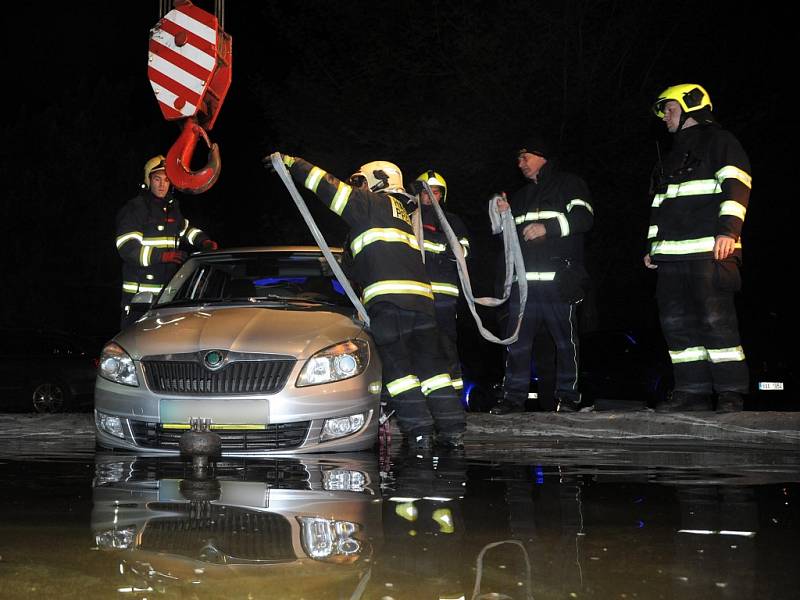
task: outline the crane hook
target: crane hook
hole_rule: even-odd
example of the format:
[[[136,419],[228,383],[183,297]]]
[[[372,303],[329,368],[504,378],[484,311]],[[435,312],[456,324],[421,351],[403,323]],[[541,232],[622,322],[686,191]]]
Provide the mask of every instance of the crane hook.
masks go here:
[[[169,150],[166,160],[166,173],[173,186],[181,191],[192,194],[199,194],[204,192],[214,185],[219,177],[221,169],[221,162],[219,149],[216,143],[211,143],[205,130],[199,125],[193,116],[185,120],[182,132],[178,139]],[[193,172],[190,167],[193,154],[198,141],[202,137],[209,149],[207,162],[205,166]]]

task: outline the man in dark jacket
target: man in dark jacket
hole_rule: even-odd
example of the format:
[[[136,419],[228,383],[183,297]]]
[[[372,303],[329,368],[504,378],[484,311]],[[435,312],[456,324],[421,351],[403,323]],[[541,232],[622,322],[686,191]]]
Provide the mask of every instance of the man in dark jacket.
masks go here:
[[[218,245],[199,229],[191,227],[188,221],[182,216],[177,199],[171,194],[170,183],[165,170],[165,158],[160,155],[148,160],[144,168],[144,188],[141,193],[129,201],[119,210],[116,220],[116,248],[123,261],[122,302],[121,329],[125,327],[141,316],[131,309],[131,299],[137,292],[151,292],[157,296],[187,258],[187,253],[180,248],[182,243],[191,248],[216,250]]]
[[[658,270],[657,297],[661,324],[673,365],[675,388],[671,399],[655,408],[662,411],[712,410],[712,392],[717,392],[717,412],[741,411],[749,383],[748,370],[740,340],[733,294],[740,289],[741,231],[749,200],[751,181],[749,160],[738,140],[714,121],[710,97],[704,88],[695,84],[680,84],[666,89],[655,102],[654,111],[674,136],[672,149],[657,170],[648,237],[649,251],[643,259],[646,267]]]
[[[349,224],[350,249],[353,256],[353,274],[362,288],[362,300],[371,320],[371,331],[381,357],[384,385],[390,396],[390,408],[396,411],[399,425],[412,449],[428,450],[435,443],[449,447],[462,447],[465,416],[447,369],[447,361],[440,347],[434,315],[434,295],[422,261],[420,249],[405,207],[409,198],[403,187],[401,170],[388,161],[375,161],[364,165],[358,170],[366,179],[366,188],[355,188],[302,159],[283,155],[283,161],[295,181],[312,192],[335,213]]]
[[[459,294],[459,279],[455,257],[432,205],[432,200],[422,186],[422,182],[426,182],[443,209],[446,219],[460,243],[465,257],[468,255],[469,245],[466,228],[460,217],[444,209],[447,199],[447,184],[442,175],[432,170],[428,170],[420,175],[415,182],[418,186],[419,209],[424,236],[425,266],[434,293],[436,320],[440,333],[440,339],[449,364],[449,372],[455,389],[459,391],[463,389],[463,383],[457,343],[457,306]]]
[[[580,410],[580,396],[578,385],[578,334],[576,326],[576,307],[583,298],[587,274],[583,265],[583,235],[593,226],[593,210],[585,182],[577,176],[557,169],[546,141],[541,136],[533,136],[518,151],[518,166],[528,183],[510,197],[510,201],[498,201],[500,211],[512,210],[522,248],[528,285],[528,296],[524,317],[517,341],[508,346],[504,382],[504,398],[489,411],[494,415],[524,411],[529,389],[532,346],[537,329],[542,322],[556,344],[556,412]],[[509,305],[510,314],[518,314],[519,299],[515,287]]]

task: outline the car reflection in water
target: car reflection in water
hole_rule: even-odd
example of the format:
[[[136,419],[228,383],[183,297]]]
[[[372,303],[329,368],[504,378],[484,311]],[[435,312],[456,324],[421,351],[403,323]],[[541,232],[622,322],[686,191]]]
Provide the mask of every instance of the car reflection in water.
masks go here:
[[[114,568],[120,575],[117,592],[179,594],[183,592],[212,594],[216,591],[230,597],[262,597],[289,591],[310,597],[351,597],[364,587],[369,578],[374,545],[381,537],[381,503],[377,458],[367,453],[266,459],[255,462],[219,462],[206,476],[196,475],[181,461],[106,454],[97,456],[93,495],[92,528],[98,549],[115,555]]]

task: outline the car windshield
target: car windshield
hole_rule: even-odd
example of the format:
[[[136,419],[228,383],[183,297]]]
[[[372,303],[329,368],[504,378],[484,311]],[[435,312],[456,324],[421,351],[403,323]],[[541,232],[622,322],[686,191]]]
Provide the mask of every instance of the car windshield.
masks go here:
[[[175,275],[159,298],[157,305],[180,304],[237,303],[264,304],[277,303],[311,306],[318,305],[331,305],[341,307],[353,307],[342,287],[336,279],[325,259],[319,252],[265,252],[215,253],[193,257],[187,261]]]

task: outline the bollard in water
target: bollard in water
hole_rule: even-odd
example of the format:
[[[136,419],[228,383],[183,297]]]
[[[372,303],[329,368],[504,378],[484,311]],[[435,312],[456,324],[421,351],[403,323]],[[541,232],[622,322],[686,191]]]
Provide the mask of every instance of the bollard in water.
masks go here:
[[[192,467],[195,472],[207,470],[210,459],[214,458],[220,455],[221,451],[221,439],[219,435],[210,430],[211,419],[190,419],[191,429],[183,434],[180,439],[179,446],[182,455],[190,456],[192,459]]]

